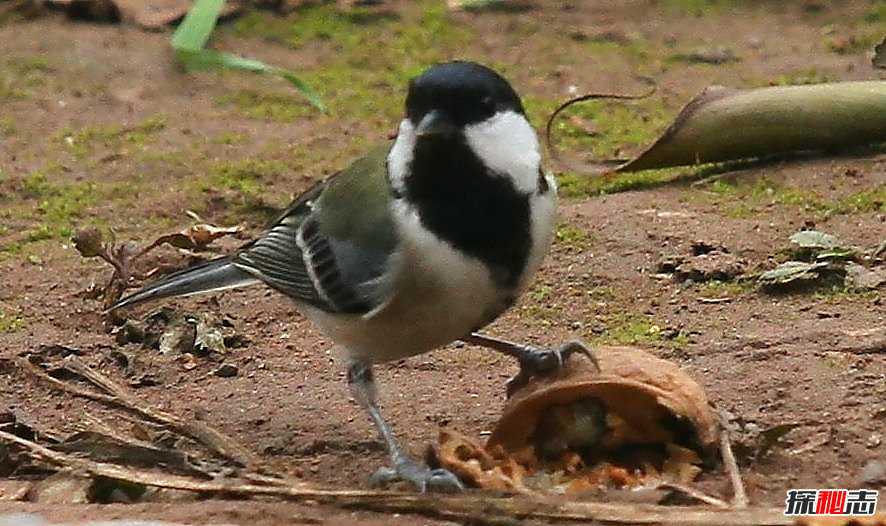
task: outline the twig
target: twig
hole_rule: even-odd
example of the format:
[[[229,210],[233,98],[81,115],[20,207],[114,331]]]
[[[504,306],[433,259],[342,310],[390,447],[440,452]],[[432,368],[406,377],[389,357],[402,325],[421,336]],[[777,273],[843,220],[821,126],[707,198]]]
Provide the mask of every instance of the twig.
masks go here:
[[[699,501],[722,509],[726,509],[730,508],[730,504],[716,497],[704,493],[696,489],[686,485],[670,482],[663,482],[657,486],[659,488],[668,489],[682,493],[691,498],[693,498]]]
[[[748,499],[737,462],[734,455],[729,437],[729,432],[724,415],[721,412],[720,417],[721,423],[720,444],[721,454],[725,469],[730,479],[733,489],[733,497],[732,504],[734,508],[740,509],[744,509],[748,507]]]
[[[545,128],[545,142],[547,151],[551,159],[579,173],[588,171],[577,167],[561,159],[553,138],[553,124],[557,117],[567,108],[577,103],[590,100],[638,100],[646,98],[656,93],[657,87],[652,79],[641,77],[639,79],[650,85],[650,89],[645,93],[638,95],[633,95],[602,93],[595,93],[587,94],[568,100],[557,107],[547,120]],[[626,159],[611,159],[613,160],[596,161],[596,168],[588,173],[599,174],[608,172],[612,169],[625,163]]]
[[[22,446],[31,456],[62,468],[76,470],[95,476],[149,486],[192,491],[210,495],[251,497],[268,496],[297,501],[313,501],[353,509],[363,509],[394,513],[411,513],[486,524],[512,524],[514,520],[535,520],[598,521],[617,524],[667,524],[677,526],[779,526],[791,524],[779,508],[737,509],[723,509],[695,506],[674,506],[579,502],[521,497],[495,497],[479,494],[468,494],[455,496],[419,495],[376,491],[323,489],[303,483],[284,486],[266,486],[235,481],[205,481],[144,470],[121,467],[66,455],[8,433],[0,431],[0,440]]]
[[[730,297],[708,298],[703,297],[699,297],[698,302],[705,304],[719,304],[732,302],[734,298]]]
[[[248,450],[228,437],[197,420],[185,421],[173,414],[147,406],[116,383],[92,369],[75,356],[69,356],[64,363],[64,368],[82,377],[104,392],[98,393],[72,385],[52,377],[25,359],[16,360],[16,364],[28,373],[63,391],[132,412],[150,421],[161,423],[173,431],[193,439],[206,447],[219,456],[242,466],[256,466],[260,463]]]

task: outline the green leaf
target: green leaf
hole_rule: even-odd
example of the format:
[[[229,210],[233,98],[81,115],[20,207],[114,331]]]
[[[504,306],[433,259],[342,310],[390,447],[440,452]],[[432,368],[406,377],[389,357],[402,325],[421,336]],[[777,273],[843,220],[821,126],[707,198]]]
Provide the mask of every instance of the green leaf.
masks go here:
[[[811,230],[797,232],[790,237],[791,242],[798,245],[800,248],[817,250],[838,248],[838,242],[836,237],[822,232]]]
[[[288,81],[315,107],[321,111],[326,111],[326,107],[317,94],[291,71],[266,64],[260,61],[222,52],[206,49],[192,50],[178,49],[176,55],[181,64],[188,70],[201,70],[222,68],[248,71],[256,73],[276,75]]]
[[[856,250],[851,248],[836,248],[816,255],[816,260],[820,261],[829,260],[846,260],[853,259],[857,254]]]
[[[221,10],[224,5],[224,0],[196,0],[196,1],[174,33],[171,44],[176,51],[183,50],[197,51],[204,48],[215,26]]]
[[[818,270],[828,266],[829,264],[825,262],[810,263],[797,261],[789,261],[781,264],[776,268],[772,270],[762,273],[757,280],[765,285],[783,284],[798,280],[817,279],[819,276]]]
[[[236,69],[265,74],[272,74],[283,78],[289,82],[314,106],[321,111],[326,111],[325,106],[316,93],[312,90],[291,71],[268,65],[260,61],[206,49],[205,48],[226,0],[196,0],[194,4],[174,33],[171,42],[177,58],[186,70],[225,69]]]

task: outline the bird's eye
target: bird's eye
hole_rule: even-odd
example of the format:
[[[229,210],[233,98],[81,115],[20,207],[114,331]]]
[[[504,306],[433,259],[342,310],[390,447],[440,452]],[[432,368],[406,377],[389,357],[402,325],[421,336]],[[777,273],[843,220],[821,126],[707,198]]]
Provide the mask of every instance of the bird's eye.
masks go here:
[[[495,103],[492,97],[487,96],[482,99],[481,103],[486,110],[493,111],[495,108]]]

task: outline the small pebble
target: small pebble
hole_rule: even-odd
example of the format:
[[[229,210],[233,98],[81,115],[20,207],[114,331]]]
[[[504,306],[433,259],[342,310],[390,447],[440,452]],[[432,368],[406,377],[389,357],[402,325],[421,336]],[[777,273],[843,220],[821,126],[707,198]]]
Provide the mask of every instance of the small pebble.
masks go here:
[[[224,363],[218,368],[214,372],[215,375],[224,378],[234,377],[238,375],[238,369],[235,365],[228,363]]]

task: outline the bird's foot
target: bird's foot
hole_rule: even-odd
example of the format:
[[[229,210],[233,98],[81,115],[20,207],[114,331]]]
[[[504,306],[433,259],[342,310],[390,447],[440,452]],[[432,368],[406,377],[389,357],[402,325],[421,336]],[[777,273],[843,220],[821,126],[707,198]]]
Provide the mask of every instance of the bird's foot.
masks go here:
[[[532,377],[541,376],[552,374],[562,369],[570,357],[577,353],[586,356],[598,371],[600,370],[598,359],[590,348],[582,342],[577,340],[572,340],[555,349],[544,349],[526,345],[515,345],[515,354],[520,366],[519,372],[507,381],[506,386],[508,399],[521,387],[525,386]]]
[[[372,487],[381,488],[386,487],[393,483],[401,481],[409,483],[421,493],[432,492],[451,493],[462,492],[465,488],[461,481],[452,473],[445,469],[431,469],[423,464],[408,458],[403,458],[395,462],[394,467],[383,467],[378,469],[370,478],[369,482]]]

